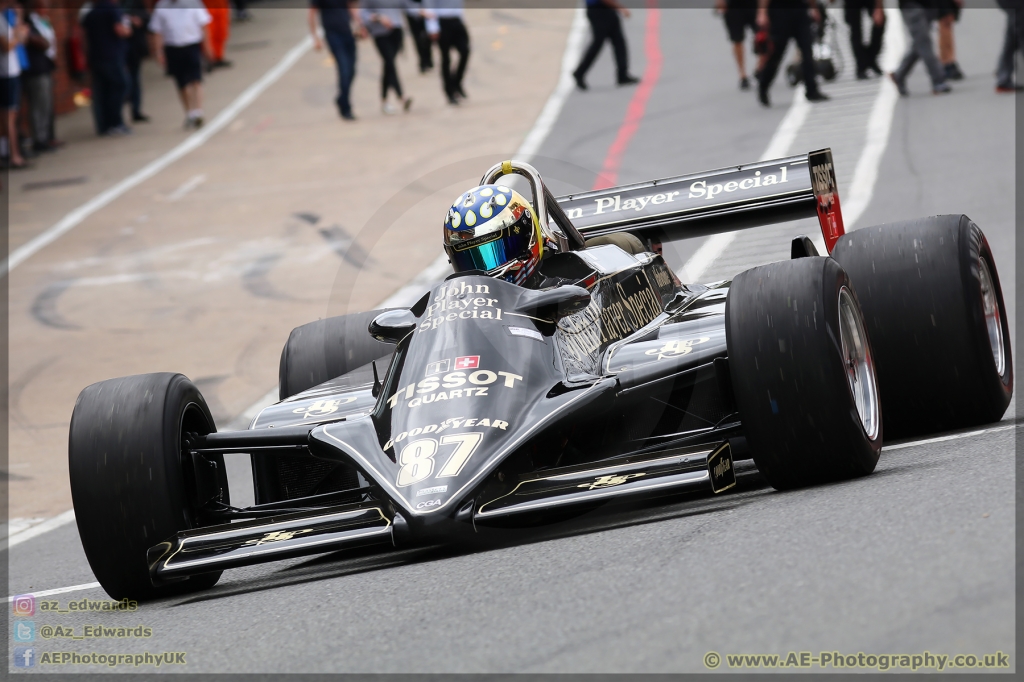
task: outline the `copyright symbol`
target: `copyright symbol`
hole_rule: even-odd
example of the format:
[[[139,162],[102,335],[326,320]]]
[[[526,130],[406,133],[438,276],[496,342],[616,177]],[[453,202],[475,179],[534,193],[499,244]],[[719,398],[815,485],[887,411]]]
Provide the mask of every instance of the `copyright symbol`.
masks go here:
[[[716,652],[708,652],[704,657],[703,661],[706,667],[710,669],[715,669],[720,666],[721,660],[720,655]]]
[[[45,625],[40,628],[40,634],[43,638],[48,639],[52,637],[53,631],[53,627],[49,625]]]

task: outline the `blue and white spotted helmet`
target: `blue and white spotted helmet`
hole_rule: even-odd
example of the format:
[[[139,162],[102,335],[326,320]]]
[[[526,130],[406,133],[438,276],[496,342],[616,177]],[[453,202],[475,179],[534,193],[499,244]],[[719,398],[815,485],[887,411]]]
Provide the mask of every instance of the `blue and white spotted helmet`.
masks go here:
[[[479,270],[517,284],[522,284],[535,270],[543,253],[543,240],[539,222],[531,205],[520,193],[505,186],[492,184],[475,187],[461,195],[449,209],[444,222],[444,247],[455,272]]]

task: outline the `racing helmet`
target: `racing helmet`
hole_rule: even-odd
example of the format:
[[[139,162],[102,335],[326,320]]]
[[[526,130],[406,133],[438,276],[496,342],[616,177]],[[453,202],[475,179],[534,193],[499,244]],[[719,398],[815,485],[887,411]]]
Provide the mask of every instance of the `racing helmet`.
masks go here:
[[[462,194],[448,210],[444,224],[444,247],[455,272],[479,270],[516,284],[522,284],[535,270],[543,254],[543,239],[539,221],[530,203],[518,192],[502,185],[489,184],[476,187]]]

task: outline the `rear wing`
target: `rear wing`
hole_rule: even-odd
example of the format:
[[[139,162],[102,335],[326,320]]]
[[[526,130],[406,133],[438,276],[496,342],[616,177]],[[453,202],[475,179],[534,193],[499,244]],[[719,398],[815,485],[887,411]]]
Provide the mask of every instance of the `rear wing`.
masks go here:
[[[651,244],[742,229],[814,216],[818,218],[829,254],[844,230],[831,151],[824,149],[803,155],[573,195],[557,198],[557,205],[585,239],[620,232],[629,232]]]

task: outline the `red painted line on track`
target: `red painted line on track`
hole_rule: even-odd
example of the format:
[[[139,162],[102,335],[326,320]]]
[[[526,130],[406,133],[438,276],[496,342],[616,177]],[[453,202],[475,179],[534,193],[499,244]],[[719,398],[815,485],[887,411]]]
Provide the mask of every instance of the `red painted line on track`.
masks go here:
[[[626,114],[615,139],[609,148],[600,173],[596,179],[593,188],[595,190],[607,189],[616,185],[621,164],[624,155],[645,114],[646,107],[659,77],[663,61],[659,38],[660,11],[653,0],[649,0],[646,20],[644,45],[647,64],[641,80],[636,89],[627,109]]]

